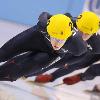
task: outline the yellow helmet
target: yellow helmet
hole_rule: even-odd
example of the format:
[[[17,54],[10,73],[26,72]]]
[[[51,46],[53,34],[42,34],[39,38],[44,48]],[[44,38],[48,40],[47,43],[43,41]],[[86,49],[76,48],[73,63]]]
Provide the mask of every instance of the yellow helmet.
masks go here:
[[[69,36],[70,37],[72,34],[72,32],[73,24],[70,18],[65,15],[61,14],[56,14],[58,15],[54,15],[48,20],[47,25],[47,31],[50,36],[55,38],[63,40],[67,40]]]
[[[90,11],[85,11],[87,12],[84,12],[78,16],[77,20],[76,21],[77,28],[84,33],[92,35],[92,34],[96,33],[99,29],[100,25],[99,27],[100,21],[100,20],[98,16],[94,13]]]

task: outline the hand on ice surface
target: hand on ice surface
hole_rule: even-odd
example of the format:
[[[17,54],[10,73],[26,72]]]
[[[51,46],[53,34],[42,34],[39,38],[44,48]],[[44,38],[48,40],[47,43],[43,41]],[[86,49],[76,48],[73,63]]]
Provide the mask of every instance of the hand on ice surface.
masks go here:
[[[47,83],[51,81],[52,79],[52,75],[44,74],[46,75],[38,75],[35,80],[35,82],[42,83]]]
[[[77,83],[81,81],[80,76],[80,74],[76,74],[78,75],[74,75],[63,79],[63,83],[68,85],[72,85]]]

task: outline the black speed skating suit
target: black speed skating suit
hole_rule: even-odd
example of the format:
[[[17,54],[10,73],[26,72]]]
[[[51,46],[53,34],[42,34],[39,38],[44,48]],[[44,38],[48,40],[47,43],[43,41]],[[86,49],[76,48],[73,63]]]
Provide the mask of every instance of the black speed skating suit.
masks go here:
[[[9,80],[16,80],[16,76],[18,78],[26,74],[30,73],[30,71],[35,71],[44,67],[49,63],[54,60],[58,57],[63,58],[66,53],[70,53],[74,55],[78,56],[86,52],[87,50],[85,42],[83,41],[81,36],[79,34],[73,35],[67,40],[65,44],[61,49],[57,51],[53,50],[53,49],[49,40],[49,37],[47,32],[46,31],[46,25],[45,25],[47,21],[50,17],[50,15],[44,13],[44,15],[41,19],[41,17],[39,17],[39,22],[35,26],[30,28],[19,34],[13,38],[11,39],[0,48],[0,62],[7,61],[7,63],[3,64],[0,68],[0,72],[1,80],[3,80],[2,76],[3,77],[5,77]],[[22,55],[18,55],[25,52],[29,52],[27,53]],[[15,74],[15,78],[14,76],[13,74]],[[43,59],[44,57],[45,61]],[[25,70],[23,69],[24,67],[25,69]],[[16,71],[13,70],[16,69]],[[20,71],[20,75],[19,73]],[[21,60],[18,60],[19,59]],[[39,63],[41,64],[38,64]],[[7,67],[8,66],[10,67]],[[4,72],[6,73],[3,73]]]

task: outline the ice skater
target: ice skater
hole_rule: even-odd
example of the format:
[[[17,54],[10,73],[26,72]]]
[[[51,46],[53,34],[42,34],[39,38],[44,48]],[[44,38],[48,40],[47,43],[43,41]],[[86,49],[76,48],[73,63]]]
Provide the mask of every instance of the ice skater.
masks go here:
[[[95,29],[96,27],[100,27],[100,24],[99,19],[96,14],[95,14],[91,12],[83,12],[83,13],[79,15],[78,20],[77,18],[76,23],[77,29],[81,31],[82,33],[83,31],[82,36],[85,42],[86,40],[88,48],[88,49],[86,53],[82,55],[77,57],[73,56],[69,59],[66,60],[67,56],[66,56],[62,59],[53,65],[52,66],[51,68],[56,67],[60,68],[58,69],[54,72],[48,75],[49,74],[44,75],[40,75],[34,80],[37,82],[44,83],[51,82],[57,79],[58,78],[59,78],[72,72],[79,69],[85,68],[89,66],[91,67],[85,72],[89,74],[91,69],[93,70],[94,68],[94,72],[97,70],[99,71],[99,68],[100,67],[96,67],[97,68],[98,68],[98,69],[96,69],[95,68],[95,66],[91,68],[93,63],[99,60],[100,60],[100,45],[99,47],[100,41],[100,36],[97,32],[99,28],[97,29]],[[81,74],[71,77],[71,81],[69,76],[69,78],[64,78],[63,82],[66,84],[73,84],[78,82],[83,78],[79,78],[79,75],[83,77],[86,74]],[[90,29],[97,30],[95,31],[90,31]],[[68,81],[69,79],[69,83],[67,83]],[[98,24],[97,22],[98,19]],[[94,25],[94,28],[93,27]],[[91,77],[90,78],[91,80]]]
[[[20,77],[34,72],[35,71],[41,70],[42,68],[48,66],[46,65],[50,63],[53,61],[54,61],[59,58],[63,58],[66,53],[70,53],[76,56],[78,56],[86,52],[87,50],[86,44],[83,40],[81,36],[82,35],[76,34],[76,30],[73,29],[73,24],[70,18],[63,14],[50,15],[50,14],[44,12],[44,13],[41,14],[39,18],[39,22],[35,26],[28,29],[11,39],[0,48],[0,62],[7,61],[7,62],[0,66],[0,80],[14,81]],[[24,53],[26,54],[21,54]],[[25,53],[26,52],[28,53]]]

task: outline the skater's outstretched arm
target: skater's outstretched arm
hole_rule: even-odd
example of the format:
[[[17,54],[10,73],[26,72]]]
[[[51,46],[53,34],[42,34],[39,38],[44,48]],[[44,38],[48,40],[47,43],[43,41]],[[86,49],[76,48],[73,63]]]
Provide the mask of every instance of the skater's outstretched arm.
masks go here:
[[[36,82],[40,82],[45,83],[53,81],[60,77],[61,77],[70,73],[76,70],[81,69],[87,67],[89,66],[87,65],[90,65],[94,62],[99,60],[100,56],[99,58],[100,55],[95,55],[97,54],[92,55],[90,54],[92,53],[88,54],[85,55],[71,60],[69,64],[69,61],[68,64],[64,65],[65,64],[64,62],[61,66],[61,68],[60,68],[54,72],[50,74],[42,75],[38,75],[35,80]],[[71,63],[72,60],[72,65]],[[61,62],[62,64],[62,61]]]
[[[69,77],[64,78],[63,81],[64,84],[71,85],[75,84],[81,81],[92,80],[97,76],[100,76],[100,70],[99,66],[100,68],[100,63],[96,64],[94,64],[89,66],[89,67],[84,73],[80,73]]]
[[[94,54],[91,55],[91,53],[87,53],[89,54],[85,54],[80,57],[75,57],[77,58],[70,60],[72,61],[69,61],[66,67],[64,67],[64,63],[61,68],[58,69],[54,72],[50,74],[54,77],[53,78],[52,81],[58,78],[68,74],[76,70],[81,69],[87,67],[93,63],[99,60],[100,56],[99,58],[100,55]]]

